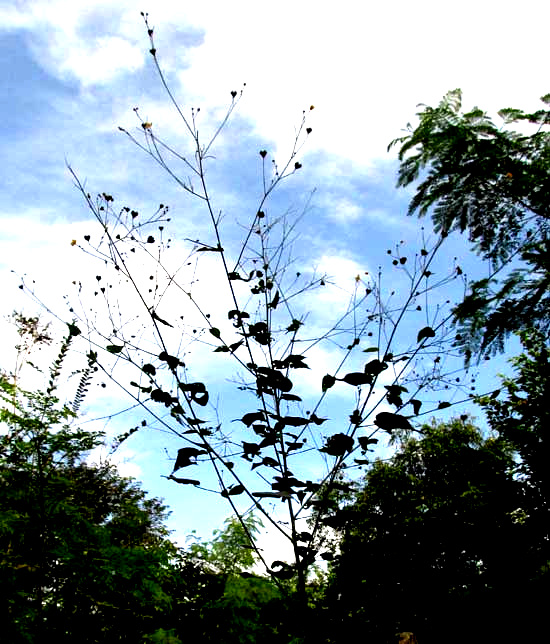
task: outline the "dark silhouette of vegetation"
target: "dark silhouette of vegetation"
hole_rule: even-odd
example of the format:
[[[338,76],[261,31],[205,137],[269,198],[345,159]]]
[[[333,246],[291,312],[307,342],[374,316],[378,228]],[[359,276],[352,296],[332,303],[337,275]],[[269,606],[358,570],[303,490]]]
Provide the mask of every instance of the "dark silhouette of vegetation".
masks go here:
[[[311,297],[331,287],[331,275],[295,269],[292,247],[308,211],[281,214],[272,196],[305,167],[302,151],[312,133],[308,118],[313,105],[302,113],[287,160],[279,164],[266,149],[258,149],[260,197],[252,208],[243,206],[238,225],[219,206],[210,172],[216,146],[244,92],[232,91],[226,114],[211,128],[200,123],[204,111],[181,108],[163,72],[152,28],[144,13],[153,65],[188,138],[181,150],[136,109],[137,133],[120,128],[129,141],[167,172],[188,202],[202,209],[206,224],[197,232],[174,227],[164,202],[148,217],[104,191],[94,197],[70,169],[96,225],[72,245],[99,260],[97,273],[67,297],[73,318],[43,392],[24,391],[19,376],[30,346],[51,341],[34,318],[17,317],[22,339],[16,371],[1,377],[3,434],[0,455],[3,513],[0,531],[2,586],[10,597],[3,607],[11,641],[101,641],[185,642],[348,642],[352,632],[374,642],[390,641],[396,632],[419,642],[488,641],[503,609],[509,617],[508,634],[537,637],[538,598],[548,583],[548,487],[545,428],[548,373],[548,229],[549,166],[548,111],[502,110],[503,123],[534,123],[539,129],[529,136],[496,126],[479,108],[462,114],[460,91],[450,92],[437,108],[424,107],[418,126],[390,145],[399,145],[401,187],[421,179],[408,211],[432,215],[436,237],[423,236],[418,250],[409,252],[401,241],[386,252],[391,273],[357,274],[347,307],[337,313],[326,304],[317,319],[310,317]],[[211,541],[193,543],[183,552],[172,544],[162,523],[167,509],[107,465],[89,466],[84,455],[102,440],[101,434],[76,429],[76,417],[93,376],[114,384],[132,401],[133,427],[117,436],[115,448],[147,426],[168,433],[166,478],[176,486],[190,486],[226,500],[233,515]],[[508,334],[521,330],[526,352],[514,361],[519,377],[503,381],[503,390],[479,397],[495,435],[485,436],[469,416],[426,424],[425,417],[475,396],[463,373],[473,356],[487,357],[503,349]],[[477,251],[491,263],[490,277],[468,283],[456,259],[435,271],[441,249],[451,230],[468,231]],[[71,404],[61,404],[55,393],[70,346],[79,344],[87,359]],[[290,543],[291,560],[267,560],[256,539],[264,526]],[[329,372],[314,372],[312,356],[326,346],[340,356]],[[386,461],[372,460],[372,451],[385,438],[397,451]],[[353,391],[353,399],[336,408],[332,396],[337,389]],[[310,373],[317,391],[300,388],[303,373]],[[226,399],[224,378],[233,378],[234,391]],[[317,565],[329,561],[329,582]],[[454,302],[451,285],[463,285]]]
[[[293,269],[292,245],[305,212],[293,219],[290,214],[279,215],[272,202],[273,194],[303,168],[301,151],[312,131],[307,118],[313,106],[303,112],[287,162],[280,164],[264,149],[259,150],[260,200],[239,222],[239,236],[218,207],[208,173],[220,132],[225,128],[243,93],[234,91],[226,114],[207,136],[208,127],[198,127],[203,112],[181,109],[162,71],[152,29],[145,14],[152,59],[165,92],[185,130],[192,152],[180,152],[137,110],[138,134],[123,130],[128,139],[168,173],[186,197],[203,209],[208,227],[197,236],[171,236],[168,206],[162,203],[151,217],[142,216],[136,207],[115,208],[115,197],[104,192],[93,198],[73,171],[73,176],[98,226],[73,245],[98,258],[101,267],[89,283],[74,284],[78,292],[69,298],[75,326],[87,343],[89,363],[124,391],[144,415],[141,423],[119,437],[119,444],[144,427],[155,427],[178,438],[179,447],[172,451],[172,467],[165,474],[175,485],[193,486],[225,498],[265,568],[284,594],[291,580],[306,611],[308,573],[315,562],[332,557],[333,544],[323,526],[332,519],[329,499],[332,489],[348,487],[348,478],[360,475],[376,442],[396,431],[412,428],[416,418],[469,397],[471,392],[451,354],[454,337],[449,286],[454,282],[463,286],[463,273],[454,261],[434,277],[434,268],[444,237],[422,240],[419,251],[407,253],[402,242],[387,251],[390,269],[403,286],[396,292],[394,278],[365,274],[357,275],[347,308],[335,314],[327,308],[317,320],[308,319],[311,295],[330,286],[330,276]],[[251,511],[292,546],[293,560],[265,561],[245,521]],[[340,353],[332,372],[314,373],[318,394],[302,394],[296,385],[316,351],[324,347]],[[198,374],[205,361],[213,360],[236,381],[227,412],[216,382],[207,382]],[[355,400],[336,418],[332,417],[330,401],[335,388],[352,388]],[[216,488],[204,485],[203,468],[210,468],[217,480]],[[203,287],[200,275],[215,275]],[[177,262],[170,251],[177,244]],[[281,506],[286,514],[284,522],[279,518]]]
[[[159,615],[168,609],[171,599],[162,589],[170,573],[170,562],[176,551],[163,524],[167,511],[159,500],[149,498],[132,480],[122,477],[108,464],[93,466],[86,464],[86,455],[103,441],[101,433],[78,428],[75,410],[82,401],[90,376],[88,369],[82,370],[73,403],[61,403],[56,394],[62,370],[73,336],[70,332],[62,343],[59,355],[51,367],[45,393],[24,391],[15,381],[15,375],[4,372],[0,375],[0,421],[3,430],[0,439],[0,582],[4,599],[2,606],[3,640],[11,642],[91,642],[114,641],[135,642],[159,629]],[[31,347],[50,337],[31,333],[39,327],[37,319],[17,316],[22,342],[18,349],[28,358]]]
[[[407,186],[416,182],[416,192],[410,203],[408,214],[431,215],[435,230],[445,235],[454,230],[467,231],[478,253],[490,261],[490,276],[471,283],[468,295],[454,311],[460,332],[457,342],[468,361],[473,355],[488,356],[504,349],[504,341],[511,333],[535,328],[547,335],[550,328],[550,258],[550,133],[547,128],[550,123],[550,93],[542,97],[545,108],[530,113],[514,108],[503,109],[498,113],[502,124],[496,125],[486,112],[477,107],[463,113],[461,90],[455,90],[448,93],[436,108],[422,106],[416,128],[408,126],[409,134],[394,140],[389,146],[398,145],[400,164],[398,186]],[[529,135],[524,133],[528,123],[536,130]],[[510,130],[511,125],[522,126],[521,131]]]
[[[520,486],[512,475],[512,452],[506,441],[496,438],[484,438],[468,418],[421,426],[421,438],[414,438],[408,431],[400,437],[397,452],[389,461],[376,461],[368,473],[353,502],[341,508],[338,515],[342,537],[341,554],[335,563],[329,596],[340,598],[332,603],[337,610],[336,630],[345,622],[364,634],[367,641],[384,641],[393,631],[413,631],[421,642],[438,642],[450,623],[460,636],[449,641],[472,641],[472,633],[484,627],[484,622],[474,603],[511,580],[510,553],[521,549],[521,527],[514,518],[522,500]],[[491,624],[496,616],[487,611],[486,617]]]

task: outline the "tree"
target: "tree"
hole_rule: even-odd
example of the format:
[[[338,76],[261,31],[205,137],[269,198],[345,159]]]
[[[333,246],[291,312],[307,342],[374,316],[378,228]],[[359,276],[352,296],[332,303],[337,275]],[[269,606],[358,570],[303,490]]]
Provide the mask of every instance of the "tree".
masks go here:
[[[89,347],[88,358],[104,377],[118,384],[145,416],[121,441],[145,426],[159,428],[178,439],[167,476],[174,484],[199,487],[226,499],[261,560],[283,591],[290,578],[306,606],[308,570],[319,556],[330,556],[322,527],[329,507],[326,503],[331,488],[348,486],[342,473],[359,474],[379,436],[410,428],[418,414],[448,406],[459,397],[454,388],[469,392],[447,354],[451,341],[449,283],[462,280],[460,266],[447,264],[435,277],[434,268],[443,237],[430,242],[424,239],[418,252],[407,253],[401,242],[387,252],[392,273],[387,290],[381,275],[356,275],[347,308],[327,322],[332,311],[325,310],[317,319],[308,318],[308,295],[330,285],[330,276],[298,270],[293,265],[292,246],[302,215],[295,218],[276,207],[272,195],[303,168],[300,153],[311,132],[306,109],[299,124],[288,161],[278,165],[265,148],[258,151],[261,178],[259,203],[243,205],[238,236],[216,203],[210,181],[214,147],[243,93],[232,91],[228,111],[208,137],[199,126],[199,110],[184,111],[176,101],[161,68],[152,30],[145,15],[151,54],[161,82],[187,134],[192,152],[182,153],[136,111],[140,135],[123,130],[131,141],[168,173],[191,203],[203,208],[207,225],[180,241],[167,234],[169,209],[163,202],[150,218],[131,206],[115,208],[113,195],[104,192],[93,198],[73,171],[73,177],[99,227],[72,244],[99,259],[101,268],[89,284],[77,284],[71,312]],[[251,507],[260,519],[293,545],[293,561],[264,561],[244,520]],[[329,373],[316,373],[317,395],[295,394],[300,375],[310,368],[309,358],[323,345],[339,354]],[[219,372],[233,378],[237,393],[230,396],[228,411],[218,407],[219,384],[203,382],[202,364],[219,358]],[[335,388],[352,390],[354,400],[330,417],[326,404]],[[204,483],[204,468],[209,466],[215,478],[214,486]],[[317,519],[307,527],[305,521],[315,506]],[[172,164],[185,168],[181,175]],[[306,472],[317,471],[314,481]]]
[[[122,477],[108,463],[92,467],[86,463],[86,454],[102,441],[102,433],[80,429],[76,423],[77,410],[84,397],[93,373],[92,366],[82,370],[73,402],[62,404],[56,396],[61,371],[75,333],[75,326],[70,326],[58,356],[50,369],[46,392],[30,392],[23,390],[13,374],[0,374],[1,424],[0,453],[0,577],[4,598],[2,605],[3,638],[13,643],[50,641],[65,642],[136,641],[159,630],[153,641],[176,641],[160,631],[162,616],[171,603],[165,591],[176,549],[170,542],[164,523],[166,509],[159,500],[149,498],[132,480]],[[48,335],[32,334],[38,327],[38,320],[17,316],[21,338],[20,350],[26,357],[33,344],[43,342]]]
[[[548,469],[550,454],[550,441],[547,430],[550,420],[548,405],[550,393],[550,367],[548,343],[540,332],[522,332],[521,339],[524,349],[523,353],[511,359],[514,370],[513,376],[502,378],[502,391],[504,396],[487,396],[480,399],[492,429],[510,443],[519,457],[516,470],[523,492],[518,512],[530,535],[528,545],[528,562],[525,566],[526,575],[531,578],[538,577],[550,562],[550,550],[548,546],[550,538],[550,480]]]
[[[346,641],[337,635],[343,623],[375,641],[389,641],[393,632],[413,631],[420,642],[440,642],[444,638],[446,642],[485,641],[502,615],[499,607],[503,598],[516,599],[515,585],[522,559],[522,525],[515,520],[521,494],[518,482],[512,476],[512,451],[504,439],[485,436],[465,417],[445,422],[422,425],[420,438],[415,438],[408,432],[401,435],[397,452],[387,461],[377,460],[367,474],[353,502],[340,508],[341,553],[334,566],[328,605],[333,618],[334,642]]]
[[[424,106],[418,114],[420,121],[415,129],[408,125],[409,134],[393,141],[390,146],[399,145],[400,166],[397,186],[407,186],[421,178],[409,207],[409,214],[425,215],[430,212],[437,231],[445,235],[454,230],[467,231],[479,254],[491,263],[490,277],[470,283],[470,292],[455,310],[455,319],[459,326],[458,343],[468,360],[473,355],[490,355],[503,350],[504,341],[509,334],[534,327],[547,335],[550,328],[550,241],[549,237],[550,201],[550,133],[547,128],[550,121],[550,94],[541,97],[546,108],[530,113],[511,107],[498,112],[503,124],[497,125],[478,107],[466,112],[461,111],[462,95],[458,89],[448,93],[436,108]],[[524,133],[526,123],[536,126],[535,132],[528,135]],[[521,132],[508,129],[512,123],[523,127]]]
[[[203,589],[194,602],[194,619],[189,620],[189,613],[179,622],[181,627],[189,634],[190,620],[193,625],[193,640],[201,643],[225,641],[229,644],[240,644],[258,642],[278,642],[283,637],[291,637],[292,629],[289,620],[291,613],[283,595],[272,579],[250,571],[256,559],[251,540],[261,528],[261,522],[252,515],[243,518],[246,530],[235,516],[227,519],[222,530],[215,530],[211,541],[196,541],[188,547],[185,557],[188,565],[200,566]]]
[[[189,550],[191,556],[199,560],[215,571],[231,575],[249,570],[255,564],[256,556],[251,539],[255,538],[262,526],[261,521],[250,515],[243,518],[244,526],[234,517],[228,518],[225,522],[223,530],[216,530],[211,541],[204,543],[200,539],[190,545]]]

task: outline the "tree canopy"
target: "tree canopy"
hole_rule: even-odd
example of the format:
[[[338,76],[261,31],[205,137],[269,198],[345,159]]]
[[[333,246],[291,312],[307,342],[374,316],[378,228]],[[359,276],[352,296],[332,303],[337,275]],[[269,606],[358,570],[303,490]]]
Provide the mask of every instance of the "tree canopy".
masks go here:
[[[445,235],[454,230],[468,233],[478,252],[491,263],[490,276],[471,283],[469,294],[454,312],[460,331],[458,342],[468,359],[473,355],[487,355],[503,349],[505,339],[511,333],[533,327],[547,334],[550,328],[550,237],[550,133],[547,128],[550,121],[550,93],[542,97],[545,108],[532,112],[507,107],[499,112],[501,122],[498,126],[484,111],[476,107],[466,112],[462,111],[462,93],[458,89],[448,93],[437,107],[422,106],[417,126],[389,145],[398,145],[400,165],[397,186],[416,185],[416,191],[409,205],[409,214],[431,214],[435,229]],[[535,131],[529,134],[524,133],[527,125],[534,126]],[[520,132],[510,129],[511,124],[520,127]]]
[[[440,642],[444,632],[446,642],[484,641],[480,633],[489,635],[500,616],[499,606],[505,596],[512,605],[515,585],[523,580],[519,571],[523,562],[524,532],[516,514],[522,498],[520,484],[514,479],[512,451],[508,443],[500,437],[484,437],[468,417],[447,422],[423,425],[419,439],[404,433],[396,454],[386,461],[377,460],[369,471],[353,503],[341,509],[341,554],[334,564],[334,576],[329,592],[336,630],[343,620],[375,641],[384,641],[394,631],[413,631],[420,642]]]
[[[63,642],[137,641],[162,627],[162,616],[172,601],[164,589],[171,571],[171,561],[176,551],[164,526],[167,510],[160,500],[148,496],[133,480],[122,477],[110,464],[90,465],[85,461],[90,450],[102,442],[102,434],[78,427],[75,410],[85,393],[90,373],[84,369],[74,403],[62,403],[55,395],[60,372],[71,341],[71,334],[63,342],[59,356],[50,370],[50,380],[45,392],[24,392],[7,373],[0,374],[0,490],[0,578],[4,599],[2,606],[3,638],[12,643],[52,641]]]

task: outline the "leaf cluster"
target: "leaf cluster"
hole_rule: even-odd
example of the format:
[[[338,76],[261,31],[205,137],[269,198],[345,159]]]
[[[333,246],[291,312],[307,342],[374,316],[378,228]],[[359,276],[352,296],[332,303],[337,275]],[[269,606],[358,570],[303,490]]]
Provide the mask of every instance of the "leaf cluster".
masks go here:
[[[542,97],[545,108],[532,113],[510,108],[499,111],[503,124],[498,125],[478,107],[463,113],[461,90],[448,92],[437,107],[421,106],[418,125],[407,134],[393,141],[389,147],[398,145],[400,165],[397,186],[406,186],[417,182],[416,191],[409,205],[409,214],[431,215],[436,230],[444,234],[456,230],[468,233],[478,252],[492,264],[491,278],[472,283],[470,293],[454,313],[460,328],[458,344],[468,360],[472,354],[483,355],[503,350],[503,343],[508,334],[534,326],[548,334],[548,289],[550,282],[548,263],[548,240],[550,209],[550,133],[547,129],[550,119],[550,94]],[[538,126],[531,135],[510,129],[511,124]]]

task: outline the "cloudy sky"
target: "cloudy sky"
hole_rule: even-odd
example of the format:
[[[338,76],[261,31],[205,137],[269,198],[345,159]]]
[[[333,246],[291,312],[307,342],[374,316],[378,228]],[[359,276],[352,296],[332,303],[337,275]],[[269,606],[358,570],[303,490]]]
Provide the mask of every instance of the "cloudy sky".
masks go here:
[[[156,74],[140,10],[148,11],[160,63],[186,117],[197,107],[201,134],[206,141],[231,103],[231,91],[243,92],[231,120],[215,142],[207,170],[215,207],[230,245],[238,240],[241,225],[254,213],[262,193],[262,149],[281,166],[287,159],[304,111],[312,131],[297,158],[303,167],[280,186],[269,206],[274,213],[305,216],[296,230],[295,261],[300,270],[327,273],[338,287],[311,296],[304,305],[314,327],[345,309],[356,284],[354,277],[388,263],[387,251],[403,240],[406,255],[422,246],[420,223],[405,216],[409,193],[395,190],[395,152],[387,153],[386,146],[414,118],[419,103],[435,105],[449,89],[463,88],[465,108],[478,105],[491,112],[506,106],[535,108],[539,97],[547,92],[547,26],[550,11],[542,1],[444,3],[431,1],[374,3],[309,1],[157,2],[140,6],[128,1],[3,0],[0,4],[0,45],[2,56],[1,153],[4,160],[0,194],[0,262],[3,316],[14,309],[34,313],[37,305],[18,288],[22,275],[45,304],[64,320],[69,315],[64,298],[80,279],[87,294],[97,272],[85,249],[84,236],[98,233],[92,218],[66,167],[69,163],[90,193],[107,192],[120,204],[152,214],[161,202],[170,206],[172,245],[169,261],[180,261],[185,239],[208,234],[204,211],[117,128],[142,136],[141,121],[151,122],[155,133],[187,156],[192,151],[183,123],[172,108]],[[130,440],[121,457],[125,471],[137,475],[151,492],[166,498],[174,513],[170,523],[181,540],[193,528],[206,535],[227,516],[227,508],[211,496],[206,504],[198,491],[183,492],[160,477],[168,472],[176,445],[165,443],[162,433]],[[456,260],[476,276],[484,267],[471,256],[463,239],[451,238],[445,246],[441,271]],[[225,307],[215,267],[208,257],[203,264],[202,290],[214,315]],[[198,375],[217,382],[221,403],[229,390],[227,374],[201,353]],[[89,419],[114,412],[122,397],[102,398],[98,382],[86,412]],[[328,371],[336,358],[328,347],[312,352],[311,371]],[[102,424],[110,433],[122,431],[136,421],[117,418]],[[14,331],[7,326],[2,336],[3,356],[10,356]],[[400,285],[401,277],[389,272],[385,277],[388,290]],[[172,320],[176,304],[165,303],[161,312]],[[303,375],[300,385],[306,392],[318,385]],[[184,181],[186,168],[175,161],[174,170]],[[344,406],[353,396],[349,393],[336,395]],[[118,303],[131,309],[132,303],[121,295]],[[231,404],[224,421],[233,419]]]

